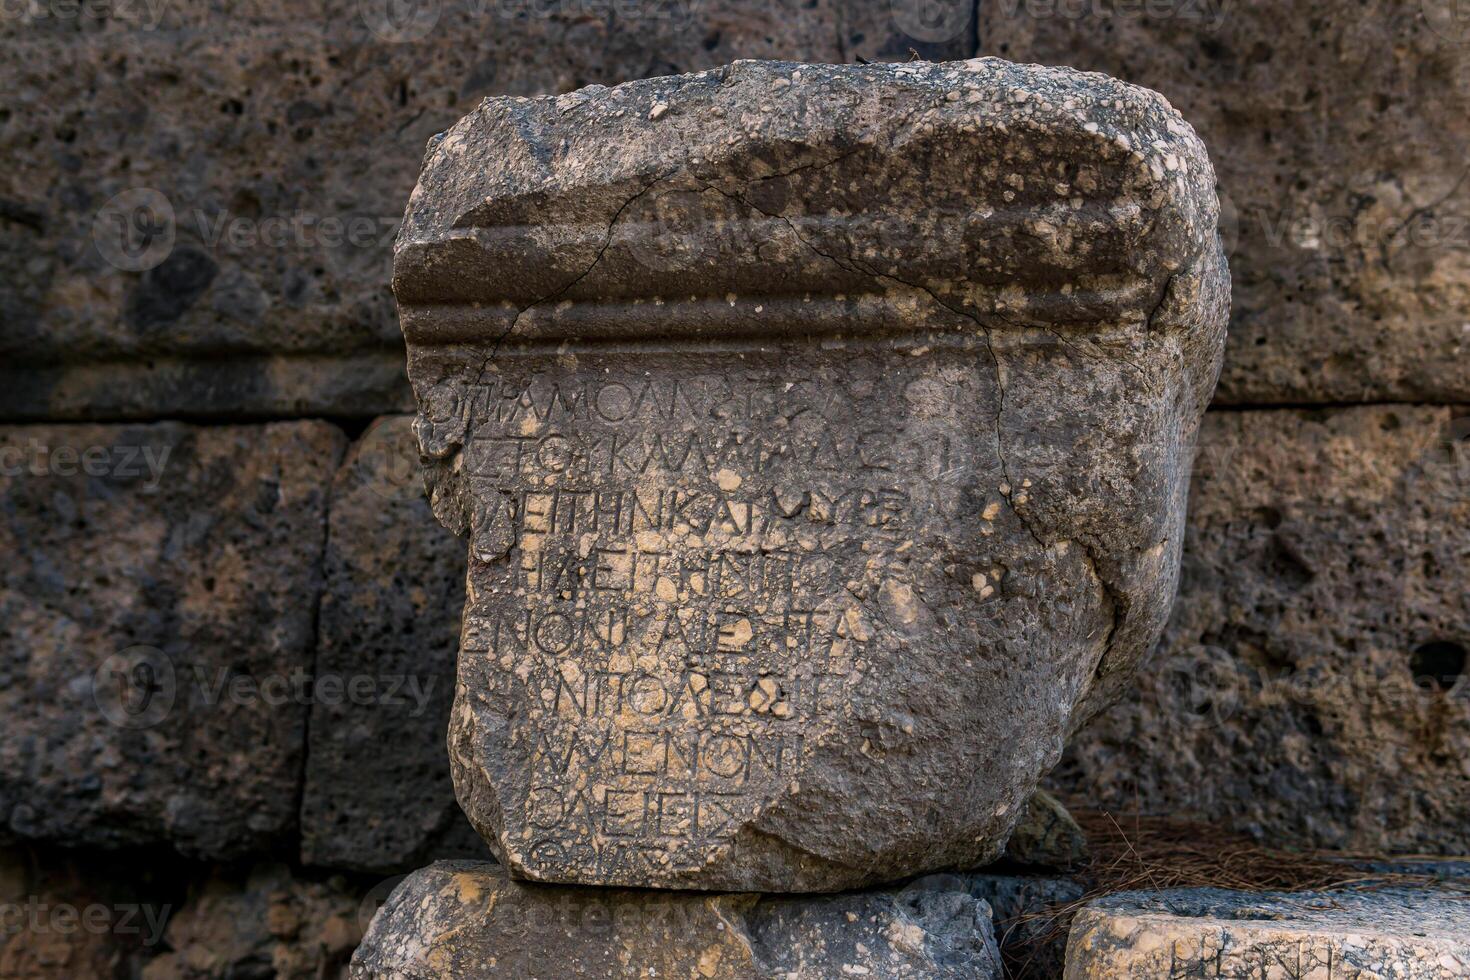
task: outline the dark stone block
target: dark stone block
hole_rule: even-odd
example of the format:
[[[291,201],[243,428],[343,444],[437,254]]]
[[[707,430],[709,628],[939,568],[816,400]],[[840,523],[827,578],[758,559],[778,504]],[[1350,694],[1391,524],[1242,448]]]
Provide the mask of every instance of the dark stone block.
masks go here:
[[[487,856],[487,849],[463,816],[453,795],[446,746],[464,592],[465,545],[435,521],[426,500],[409,417],[379,418],[351,448],[333,483],[323,596],[318,625],[317,678],[334,678],[344,695],[317,699],[312,708],[302,818],[302,862],[385,874],[417,868],[433,858]],[[363,696],[350,696],[355,683]]]
[[[223,859],[294,842],[308,700],[302,692],[310,675],[328,488],[346,442],[338,429],[322,422],[203,428],[172,423],[126,426],[41,426],[0,428],[0,554],[0,713],[6,720],[6,737],[0,741],[0,821],[16,836],[112,847],[169,843],[186,854]]]

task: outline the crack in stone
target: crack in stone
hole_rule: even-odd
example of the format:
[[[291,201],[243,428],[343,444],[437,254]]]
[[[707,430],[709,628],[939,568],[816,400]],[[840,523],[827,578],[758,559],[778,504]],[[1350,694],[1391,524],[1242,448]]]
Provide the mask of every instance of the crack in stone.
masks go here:
[[[955,315],[970,320],[980,329],[995,375],[998,397],[993,423],[998,460],[1005,486],[1000,491],[1011,511],[1035,542],[1042,548],[1051,547],[1032,523],[1018,508],[1013,499],[1016,485],[1011,475],[1003,437],[1003,421],[1006,408],[1006,391],[1001,364],[994,345],[991,327],[972,311],[952,305],[925,284],[912,282],[865,267],[849,253],[846,263],[838,256],[825,251],[806,238],[788,215],[766,211],[736,191],[729,191],[702,180],[703,186],[770,218],[781,220],[804,247],[842,269],[877,280],[888,280],[924,293],[937,305]],[[1111,619],[1102,643],[1103,650],[1094,677],[1104,674],[1114,639],[1126,618],[1129,604],[1121,591],[1103,575],[1093,548],[1084,542],[1078,542],[1109,606]],[[1146,336],[1151,336],[1154,322],[1167,300],[1178,274],[1171,274],[1165,281],[1145,321]],[[1069,347],[1075,347],[1050,328],[1043,328]],[[1140,373],[1146,373],[1135,362],[1128,360]]]
[[[749,179],[744,182],[748,185],[788,177],[808,171],[821,171],[837,165],[854,156],[863,150],[863,146],[856,146],[828,160],[815,161],[797,166],[789,170]],[[735,199],[770,217],[775,217],[736,195]],[[723,194],[727,193],[716,187],[712,188]],[[706,186],[711,186],[706,181]]]
[[[1102,653],[1094,670],[1092,684],[1088,691],[1096,691],[1099,680],[1105,675],[1114,640],[1127,615],[1129,604],[1119,589],[1104,576],[1095,551],[1086,541],[1078,539],[1075,543],[1081,548],[1093,576],[1098,583],[1110,607],[1111,620],[1104,635],[1102,643]]]
[[[1162,286],[1158,300],[1154,303],[1145,320],[1145,345],[1152,338],[1154,330],[1154,323],[1167,300],[1174,283],[1178,277],[1177,273],[1168,276]]]
[[[1080,358],[1100,364],[1107,364],[1107,359],[1088,352],[1083,348],[1072,342],[1053,327],[1040,327],[1047,333]],[[1147,373],[1141,364],[1131,358],[1118,354],[1118,359],[1135,369],[1143,380],[1147,380]]]
[[[1388,235],[1382,238],[1379,248],[1380,256],[1379,261],[1385,271],[1390,271],[1390,244],[1412,224],[1424,215],[1433,213],[1440,207],[1452,199],[1470,177],[1470,167],[1467,167],[1447,193],[1427,204],[1412,209],[1407,217]]]
[[[613,214],[608,224],[604,241],[590,263],[581,272],[561,286],[518,309],[509,326],[495,338],[477,373],[475,385],[483,383],[485,373],[498,355],[503,344],[516,329],[522,316],[534,308],[556,300],[589,275],[602,259],[611,244],[615,227],[626,209],[645,195],[656,185],[671,176],[672,171],[656,177],[647,183],[636,193],[623,202]]]

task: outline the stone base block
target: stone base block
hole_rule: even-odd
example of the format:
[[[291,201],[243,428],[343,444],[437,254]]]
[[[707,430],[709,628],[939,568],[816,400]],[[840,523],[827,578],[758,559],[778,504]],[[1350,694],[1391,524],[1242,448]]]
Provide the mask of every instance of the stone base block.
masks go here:
[[[1065,980],[1142,980],[1163,977],[1190,977],[1395,978],[1399,980],[1448,980],[1470,976],[1470,902],[1456,892],[1401,888],[1358,891],[1283,894],[1233,892],[1211,889],[1121,893],[1096,901],[1076,915],[1069,940]]]
[[[899,889],[796,898],[769,898],[748,894],[712,894],[550,886],[512,881],[497,864],[445,861],[415,872],[401,883],[375,918],[352,961],[351,978],[426,980],[455,977],[561,980],[634,977],[703,978],[710,980],[825,980],[844,977],[999,979],[1002,975],[989,904],[972,896],[965,880],[953,875],[932,875]]]

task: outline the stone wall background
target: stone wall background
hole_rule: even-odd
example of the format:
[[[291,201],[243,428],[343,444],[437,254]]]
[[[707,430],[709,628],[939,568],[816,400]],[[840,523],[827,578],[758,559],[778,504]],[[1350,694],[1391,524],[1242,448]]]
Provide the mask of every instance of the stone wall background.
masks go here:
[[[835,61],[994,56],[1105,71],[1159,89],[1200,129],[1216,160],[1236,281],[1226,372],[1202,436],[1180,597],[1169,630],[1134,693],[1079,736],[1051,783],[1073,801],[1216,821],[1286,845],[1470,854],[1470,588],[1470,153],[1470,29],[1453,0],[1149,0],[777,0],[499,0],[178,2],[37,0],[0,7],[0,464],[0,706],[0,977],[318,977],[338,971],[397,874],[435,858],[484,855],[452,800],[443,745],[463,589],[463,549],[435,524],[420,497],[404,412],[411,410],[388,277],[393,236],[426,140],[490,94],[532,95],[761,57]]]

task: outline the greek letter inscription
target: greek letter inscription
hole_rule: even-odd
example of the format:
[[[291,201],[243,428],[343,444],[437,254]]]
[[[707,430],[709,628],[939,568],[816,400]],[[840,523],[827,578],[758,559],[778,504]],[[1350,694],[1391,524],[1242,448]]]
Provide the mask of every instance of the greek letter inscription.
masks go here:
[[[468,426],[462,464],[480,507],[471,525],[506,527],[513,544],[503,556],[473,563],[462,656],[485,664],[484,697],[504,704],[510,755],[523,763],[523,796],[511,836],[532,867],[592,866],[611,880],[649,868],[696,867],[709,847],[799,776],[803,757],[861,677],[870,645],[887,641],[875,599],[925,528],[940,526],[964,479],[954,460],[973,456],[959,406],[973,400],[973,369],[936,358],[932,370],[903,376],[821,362],[707,375],[664,357],[641,375],[586,359],[573,370],[552,370],[544,363],[465,387],[447,411]],[[883,426],[850,424],[856,418],[892,420]]]

